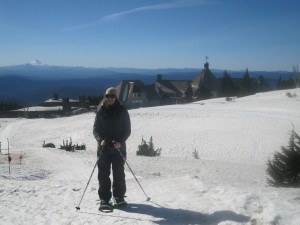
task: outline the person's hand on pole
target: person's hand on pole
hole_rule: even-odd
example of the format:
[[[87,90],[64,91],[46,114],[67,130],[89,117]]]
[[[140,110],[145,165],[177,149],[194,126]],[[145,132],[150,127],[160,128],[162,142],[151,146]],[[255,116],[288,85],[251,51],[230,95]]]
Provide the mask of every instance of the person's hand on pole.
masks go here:
[[[121,143],[117,142],[114,143],[114,148],[116,149],[120,149],[121,147]]]

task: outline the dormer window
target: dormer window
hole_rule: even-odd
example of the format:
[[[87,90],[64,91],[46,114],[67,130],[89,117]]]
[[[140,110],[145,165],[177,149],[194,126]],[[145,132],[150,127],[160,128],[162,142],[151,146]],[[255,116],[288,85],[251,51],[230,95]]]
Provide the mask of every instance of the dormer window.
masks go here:
[[[134,93],[133,92],[133,97],[142,97],[142,93],[138,92]]]

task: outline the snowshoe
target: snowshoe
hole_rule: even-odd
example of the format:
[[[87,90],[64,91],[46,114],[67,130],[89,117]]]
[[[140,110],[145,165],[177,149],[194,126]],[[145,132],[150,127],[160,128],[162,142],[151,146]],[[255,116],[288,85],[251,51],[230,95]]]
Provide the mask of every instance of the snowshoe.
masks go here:
[[[117,198],[115,197],[114,207],[119,208],[127,207],[128,205],[128,203],[123,199],[125,198]]]
[[[100,200],[100,202],[99,211],[104,212],[111,212],[113,211],[113,207],[112,206],[109,202],[104,200]]]

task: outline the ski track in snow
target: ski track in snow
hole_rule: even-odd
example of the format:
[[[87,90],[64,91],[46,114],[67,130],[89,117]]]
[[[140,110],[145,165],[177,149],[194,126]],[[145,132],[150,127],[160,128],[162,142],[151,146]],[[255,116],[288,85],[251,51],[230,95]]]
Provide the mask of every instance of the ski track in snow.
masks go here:
[[[299,190],[268,187],[266,181],[266,163],[276,151],[280,151],[280,146],[287,145],[293,122],[296,132],[300,133],[300,98],[289,99],[285,96],[286,90],[258,94],[238,99],[234,102],[227,102],[223,99],[213,99],[185,105],[177,105],[130,110],[132,125],[132,133],[127,143],[128,151],[128,162],[151,200],[149,202],[126,167],[128,208],[121,210],[115,209],[113,213],[100,213],[98,209],[97,192],[98,186],[96,170],[82,202],[80,212],[75,209],[79,202],[96,161],[96,145],[92,132],[95,113],[88,113],[71,117],[52,119],[0,119],[0,140],[2,144],[2,154],[0,154],[0,223],[8,225],[41,224],[79,224],[172,224],[233,225],[237,224],[254,225],[299,225],[300,203]],[[134,155],[143,137],[147,142],[152,135],[155,148],[162,148],[162,156],[150,158]],[[60,144],[71,137],[74,144],[86,143],[87,151],[68,152],[58,149]],[[11,165],[11,176],[8,172],[7,153],[7,137],[10,142],[10,152],[13,159]],[[43,141],[55,143],[56,149],[42,148]],[[300,96],[300,89],[293,89],[289,91]],[[195,159],[191,154],[196,150],[200,159]],[[21,153],[23,157],[21,163],[18,157]]]

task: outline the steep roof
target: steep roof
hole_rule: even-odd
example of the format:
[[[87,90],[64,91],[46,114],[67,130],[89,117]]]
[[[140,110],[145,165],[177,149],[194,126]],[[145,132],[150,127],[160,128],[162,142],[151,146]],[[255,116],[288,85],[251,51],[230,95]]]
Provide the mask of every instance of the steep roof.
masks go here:
[[[150,84],[148,85],[144,85],[144,90],[146,94],[147,99],[150,101],[156,101],[160,99],[160,97],[158,93],[157,93],[155,89],[155,85],[154,84]]]
[[[139,80],[122,80],[116,87],[116,88],[118,91],[118,99],[122,102],[127,102],[127,100],[131,95],[133,93],[145,93],[147,98],[150,100],[153,99],[158,99],[158,96],[154,89],[153,85],[145,85]]]
[[[159,94],[162,95],[167,95],[180,96],[183,94],[187,84],[187,81],[183,80],[165,80],[159,79],[161,80],[157,80],[155,85],[159,90]]]
[[[194,87],[204,87],[209,90],[213,91],[217,91],[218,89],[218,80],[213,74],[210,70],[209,68],[209,64],[207,61],[204,65],[204,68],[200,74],[193,80],[192,85]]]

